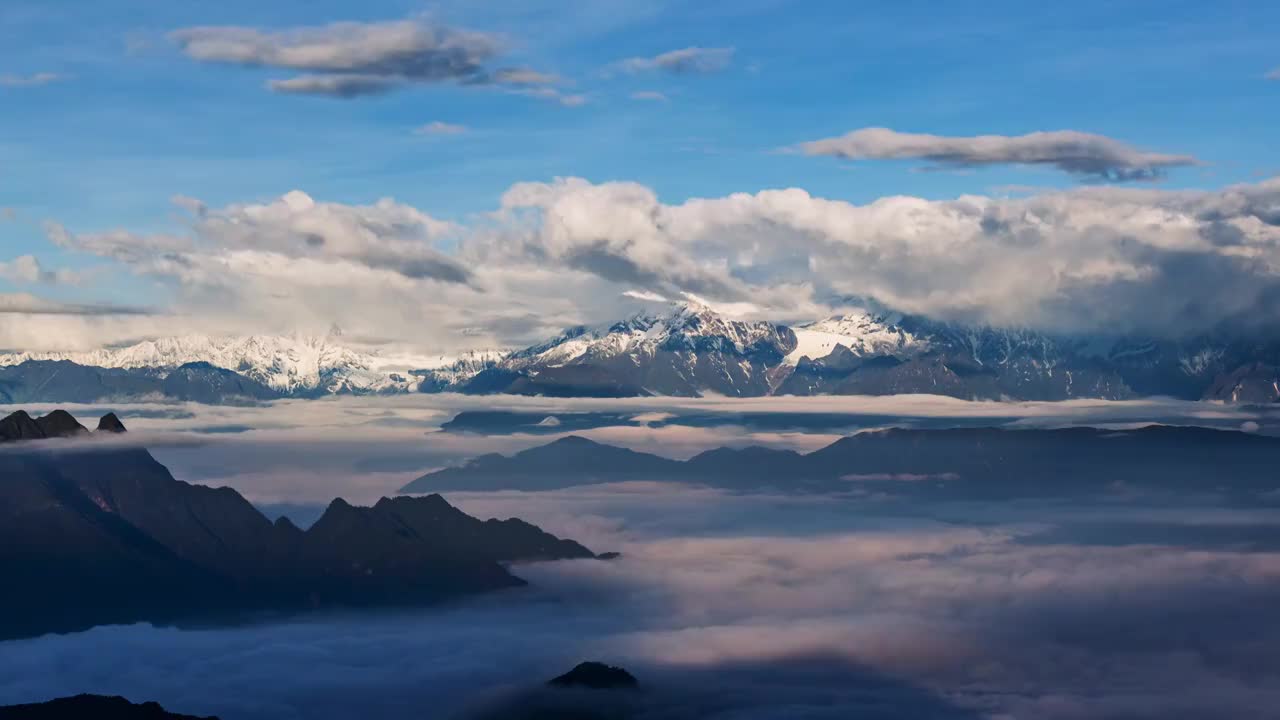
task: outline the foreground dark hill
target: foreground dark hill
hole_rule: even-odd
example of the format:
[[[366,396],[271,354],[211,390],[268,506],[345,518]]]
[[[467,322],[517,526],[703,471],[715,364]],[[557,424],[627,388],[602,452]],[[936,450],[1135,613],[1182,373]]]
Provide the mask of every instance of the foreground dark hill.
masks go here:
[[[105,623],[194,621],[266,611],[293,612],[316,608],[411,605],[525,584],[503,566],[509,562],[594,557],[578,543],[559,539],[519,520],[482,521],[462,513],[439,496],[383,499],[372,507],[356,507],[337,499],[306,532],[283,519],[273,523],[234,490],[193,485],[178,481],[144,449],[99,441],[93,435],[76,444],[31,442],[34,431],[57,425],[59,436],[83,436],[87,431],[64,413],[33,420],[23,412],[0,420],[0,573],[6,592],[0,595],[0,639],[78,630]],[[108,417],[99,425],[123,429],[118,420]]]
[[[72,697],[61,698],[41,703],[23,704],[0,707],[0,720],[217,720],[217,718],[206,718],[169,712],[156,703],[152,702],[135,704],[122,697],[91,695],[79,695]]]
[[[895,494],[922,493],[984,497],[1060,496],[1101,491],[1150,490],[1264,493],[1280,488],[1280,439],[1242,432],[1158,425],[1129,430],[1085,428],[1018,430],[992,428],[896,429],[855,434],[808,455],[760,447],[714,449],[681,462],[604,445],[574,436],[509,456],[486,455],[460,466],[429,473],[402,488],[405,493],[498,489],[541,490],[638,479],[696,483],[734,489],[777,489],[787,491],[887,490]]]

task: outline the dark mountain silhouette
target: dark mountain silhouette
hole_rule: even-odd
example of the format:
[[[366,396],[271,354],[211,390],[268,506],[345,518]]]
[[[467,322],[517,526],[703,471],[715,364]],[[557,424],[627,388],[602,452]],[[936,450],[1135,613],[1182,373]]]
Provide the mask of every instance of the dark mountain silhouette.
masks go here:
[[[581,687],[591,689],[619,689],[636,688],[639,684],[637,679],[629,672],[623,668],[592,661],[588,661],[579,664],[566,673],[547,682],[548,686],[563,687]]]
[[[984,715],[929,690],[831,654],[814,654],[763,660],[731,661],[701,665],[648,665],[641,684],[626,670],[597,663],[584,663],[546,684],[499,694],[463,717],[472,720],[636,720],[662,718],[786,718],[799,717],[854,718],[861,720],[976,720]]]
[[[273,399],[281,394],[239,373],[203,362],[192,363],[170,370],[158,368],[107,368],[82,365],[66,360],[29,360],[16,365],[0,367],[0,403],[92,403],[124,398],[130,399],[160,397],[175,400],[209,403],[223,403]]]
[[[100,418],[97,428],[97,432],[120,433],[126,432],[126,429],[122,422],[114,413],[110,412]]]
[[[512,489],[549,490],[585,484],[659,478],[680,471],[680,463],[656,456],[602,444],[572,434],[548,444],[520,452],[510,457],[494,454],[480,456],[459,467],[440,470],[413,481],[401,490],[405,493],[435,492],[450,489],[487,490]]]
[[[280,393],[265,385],[231,370],[217,367],[207,362],[193,362],[181,366],[168,373],[160,383],[160,389],[165,397],[178,400],[211,404],[223,403],[230,399],[268,400],[280,397]]]
[[[19,410],[0,420],[0,442],[73,437],[88,434],[88,430],[66,411],[56,410],[43,417],[33,418],[23,410]],[[119,429],[124,430],[122,424]],[[118,417],[115,422],[119,423]]]
[[[509,489],[538,490],[640,479],[695,483],[733,489],[772,488],[793,491],[884,491],[892,493],[1000,497],[1054,496],[1125,490],[1267,493],[1280,487],[1276,469],[1280,459],[1280,438],[1248,433],[1192,427],[1155,425],[1131,430],[1084,428],[1008,430],[996,428],[894,429],[855,434],[809,454],[758,447],[712,450],[681,462],[570,437],[507,457],[489,454],[458,467],[432,472],[408,484],[401,492]]]
[[[4,706],[0,707],[0,720],[218,720],[212,717],[206,718],[169,712],[154,702],[135,704],[122,697],[91,695],[79,695],[39,703]]]
[[[273,523],[234,490],[193,485],[178,481],[144,449],[90,444],[67,447],[18,442],[0,455],[0,570],[6,587],[19,590],[0,594],[0,639],[79,630],[100,624],[145,621],[169,623],[240,616],[258,612],[296,612],[313,608],[420,605],[460,595],[523,585],[504,565],[511,562],[595,557],[582,545],[555,537],[519,520],[482,521],[462,513],[439,496],[384,499],[372,507],[356,507],[337,499],[306,532],[283,519]],[[25,412],[5,418],[2,427],[30,431]]]

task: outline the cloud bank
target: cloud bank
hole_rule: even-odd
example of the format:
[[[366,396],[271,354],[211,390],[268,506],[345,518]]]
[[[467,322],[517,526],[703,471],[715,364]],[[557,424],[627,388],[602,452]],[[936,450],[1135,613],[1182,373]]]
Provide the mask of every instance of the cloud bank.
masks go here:
[[[1159,180],[1167,169],[1198,164],[1198,160],[1192,156],[1146,152],[1105,136],[1069,130],[1032,133],[1020,136],[987,135],[968,137],[955,137],[899,132],[886,128],[863,128],[842,136],[801,143],[800,148],[806,155],[829,156],[852,160],[883,159],[921,159],[944,166],[965,167],[1008,164],[1048,166],[1066,173],[1094,180],[1112,182]]]
[[[945,201],[895,195],[864,204],[824,199],[796,187],[666,203],[644,184],[566,179],[512,185],[493,212],[458,225],[389,198],[367,206],[321,202],[298,190],[269,201],[212,208],[189,197],[175,200],[189,217],[181,232],[142,234],[122,229],[79,233],[51,224],[46,233],[55,245],[107,261],[106,268],[139,276],[158,285],[180,327],[209,332],[323,332],[335,322],[356,336],[406,343],[431,352],[535,343],[573,324],[614,321],[663,299],[694,295],[734,315],[791,322],[818,318],[870,300],[893,309],[939,319],[1052,332],[1179,338],[1220,329],[1274,334],[1280,306],[1280,179],[1207,191],[1088,187],[1015,198],[968,195]],[[91,346],[154,332],[161,318],[122,337],[92,326],[57,336],[58,342]],[[34,278],[29,260],[4,260],[7,274]]]
[[[156,699],[172,709],[233,719],[406,717],[428,707],[442,719],[519,718],[533,705],[572,706],[584,697],[547,698],[539,684],[585,658],[624,664],[640,678],[644,690],[619,706],[620,717],[678,720],[712,717],[900,718],[904,716],[973,720],[990,717],[1179,719],[1221,715],[1252,720],[1272,717],[1279,671],[1273,649],[1280,633],[1270,610],[1280,598],[1280,555],[1198,547],[1193,517],[1238,523],[1240,510],[1188,509],[1175,518],[1186,542],[1102,546],[1062,539],[1051,544],[1026,543],[1028,525],[1072,528],[1069,513],[1096,513],[1096,508],[988,504],[977,519],[958,507],[928,507],[903,516],[859,502],[630,487],[531,496],[505,493],[450,498],[481,517],[520,515],[548,528],[624,554],[619,561],[554,563],[518,567],[535,588],[420,612],[309,619],[241,628],[185,630],[121,627],[0,644],[0,702],[18,702],[77,692],[123,693],[135,699]]]

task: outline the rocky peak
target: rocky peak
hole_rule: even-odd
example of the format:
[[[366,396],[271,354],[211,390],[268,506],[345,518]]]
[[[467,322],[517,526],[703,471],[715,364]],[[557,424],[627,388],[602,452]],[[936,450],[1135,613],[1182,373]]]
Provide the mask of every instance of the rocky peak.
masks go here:
[[[116,433],[126,433],[126,427],[115,413],[109,412],[101,417],[97,426],[97,432]]]
[[[61,437],[70,437],[87,433],[87,429],[83,426],[67,411],[59,409],[35,420],[46,438]]]
[[[73,416],[62,410],[55,410],[45,416],[33,419],[26,411],[19,410],[0,420],[0,442],[9,441],[72,437],[88,433],[87,429],[75,420]]]

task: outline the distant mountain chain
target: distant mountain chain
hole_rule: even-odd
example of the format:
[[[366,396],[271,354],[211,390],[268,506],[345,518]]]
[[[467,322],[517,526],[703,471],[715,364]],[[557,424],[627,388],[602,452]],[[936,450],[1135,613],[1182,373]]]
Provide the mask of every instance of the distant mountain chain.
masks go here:
[[[808,454],[764,447],[717,448],[682,461],[599,443],[573,434],[510,456],[490,454],[424,475],[401,489],[403,493],[465,492],[515,490],[530,492],[606,483],[656,481],[702,485],[734,491],[762,491],[792,493],[850,493],[871,498],[915,497],[980,500],[1108,495],[1118,499],[1132,494],[1209,493],[1232,497],[1245,504],[1273,506],[1280,502],[1280,484],[1274,470],[1280,462],[1280,438],[1252,433],[1192,427],[1154,425],[1130,430],[1078,428],[1013,430],[997,428],[890,429],[857,433]]]
[[[636,316],[608,326],[572,328],[543,343],[513,352],[488,350],[437,358],[385,356],[344,346],[340,337],[266,336],[219,338],[196,336],[151,340],[127,347],[78,353],[0,353],[0,402],[88,402],[148,397],[212,403],[333,395],[423,392],[500,393],[565,397],[826,395],[937,394],[969,399],[1057,400],[1075,398],[1119,399],[1155,395],[1245,403],[1270,403],[1280,400],[1280,343],[1251,337],[1202,337],[1174,342],[1128,338],[1062,337],[1033,331],[964,326],[870,308],[793,327],[762,321],[733,321],[705,306],[686,302],[662,314]]]
[[[202,717],[170,712],[155,702],[133,703],[123,697],[82,694],[43,702],[5,706],[0,707],[0,720],[219,720],[213,717]]]
[[[106,415],[92,434],[63,410],[36,419],[21,411],[0,420],[0,579],[7,591],[0,594],[0,640],[84,629],[101,624],[147,621],[157,623],[230,621],[264,613],[292,613],[329,608],[420,605],[469,594],[525,585],[506,566],[513,562],[596,557],[583,545],[556,537],[518,519],[481,521],[460,511],[439,496],[382,499],[372,507],[355,507],[338,498],[310,528],[303,530],[284,518],[272,522],[234,490],[179,482],[144,449],[99,437],[126,432],[118,417]]]
[[[511,720],[619,720],[634,715],[628,711],[620,715],[618,705],[605,702],[609,694],[635,692],[639,686],[637,678],[624,668],[593,661],[581,662],[569,671],[546,682],[541,686],[498,705],[492,712],[482,712],[475,717]],[[36,703],[0,706],[0,720],[219,720],[215,717],[200,717],[170,712],[155,702],[134,703],[123,697],[82,694]],[[592,707],[592,701],[602,705],[598,710]],[[592,696],[582,694],[584,690],[593,692]]]

